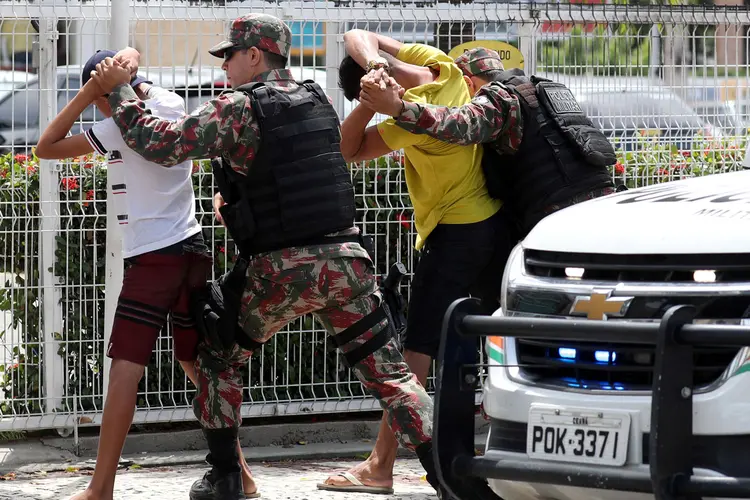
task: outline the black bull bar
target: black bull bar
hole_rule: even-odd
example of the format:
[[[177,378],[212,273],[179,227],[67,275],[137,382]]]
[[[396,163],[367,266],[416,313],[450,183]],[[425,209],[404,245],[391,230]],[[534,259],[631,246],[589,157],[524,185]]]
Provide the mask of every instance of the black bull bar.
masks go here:
[[[692,453],[693,445],[693,346],[750,346],[750,326],[692,324],[695,313],[693,306],[680,305],[670,308],[658,323],[650,323],[511,317],[494,317],[481,314],[478,299],[468,298],[455,301],[446,312],[441,334],[435,402],[433,447],[439,481],[456,499],[470,500],[473,495],[467,494],[467,478],[483,478],[654,494],[656,500],[698,499],[702,497],[750,498],[750,477],[709,477],[693,475]],[[475,402],[479,363],[476,337],[501,336],[535,339],[562,339],[570,341],[588,341],[650,344],[655,346],[655,354],[649,442],[649,474],[619,467],[527,460],[500,460],[475,455]]]

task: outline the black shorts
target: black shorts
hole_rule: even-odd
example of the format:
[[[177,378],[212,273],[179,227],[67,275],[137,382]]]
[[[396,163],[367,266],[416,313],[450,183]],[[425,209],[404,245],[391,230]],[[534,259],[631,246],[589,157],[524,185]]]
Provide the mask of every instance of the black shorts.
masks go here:
[[[404,349],[436,357],[439,347],[441,327],[446,312],[451,303],[460,298],[471,296],[480,298],[485,305],[485,311],[489,313],[498,307],[503,273],[509,253],[517,241],[517,237],[508,220],[504,211],[500,210],[497,214],[484,221],[468,224],[439,224],[428,237],[419,259],[411,285],[411,290],[407,313],[407,326],[404,337]]]

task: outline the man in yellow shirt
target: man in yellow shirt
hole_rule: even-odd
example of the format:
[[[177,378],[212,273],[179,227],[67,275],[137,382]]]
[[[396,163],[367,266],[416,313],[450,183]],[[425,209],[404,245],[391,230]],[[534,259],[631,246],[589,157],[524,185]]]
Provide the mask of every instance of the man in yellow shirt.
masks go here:
[[[498,242],[509,240],[504,236],[511,231],[500,212],[501,202],[489,196],[481,166],[483,151],[482,145],[459,146],[405,131],[390,118],[376,126],[366,127],[376,112],[359,104],[342,124],[341,152],[348,162],[367,161],[403,148],[406,156],[404,167],[407,186],[413,207],[417,232],[416,248],[421,254],[412,282],[404,344],[404,357],[419,381],[424,385],[433,359],[437,354],[443,317],[449,305],[456,299],[472,295],[494,302],[499,294],[500,275],[487,272]],[[343,35],[347,54],[339,69],[339,84],[348,100],[359,98],[360,79],[368,73],[383,67],[405,90],[404,101],[459,107],[472,99],[461,71],[451,58],[437,48],[420,44],[405,44],[385,36],[361,30],[352,30]],[[375,448],[368,459],[347,472],[329,477],[319,488],[327,490],[393,494],[393,468],[399,444],[383,418]]]

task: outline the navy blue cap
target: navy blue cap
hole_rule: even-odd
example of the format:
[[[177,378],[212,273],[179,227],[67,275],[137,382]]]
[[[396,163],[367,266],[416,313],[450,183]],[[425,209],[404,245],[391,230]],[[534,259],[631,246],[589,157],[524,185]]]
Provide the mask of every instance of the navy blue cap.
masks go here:
[[[81,77],[81,88],[91,79],[91,72],[96,70],[96,65],[108,57],[114,58],[117,52],[109,50],[99,50],[92,56],[91,56],[84,66]],[[147,83],[152,84],[152,82],[137,74],[131,79],[130,85],[134,88],[142,83]]]

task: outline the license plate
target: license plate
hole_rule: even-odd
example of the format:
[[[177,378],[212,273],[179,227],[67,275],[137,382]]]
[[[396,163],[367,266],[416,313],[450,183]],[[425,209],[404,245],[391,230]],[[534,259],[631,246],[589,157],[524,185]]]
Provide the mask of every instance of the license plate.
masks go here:
[[[563,407],[538,406],[532,405],[529,412],[527,436],[527,454],[530,458],[556,461],[604,465],[622,466],[626,462],[631,418],[629,412],[601,411]]]

